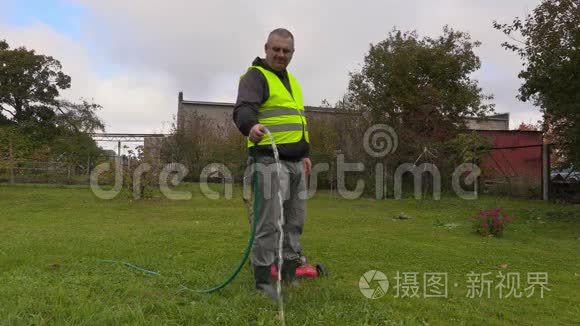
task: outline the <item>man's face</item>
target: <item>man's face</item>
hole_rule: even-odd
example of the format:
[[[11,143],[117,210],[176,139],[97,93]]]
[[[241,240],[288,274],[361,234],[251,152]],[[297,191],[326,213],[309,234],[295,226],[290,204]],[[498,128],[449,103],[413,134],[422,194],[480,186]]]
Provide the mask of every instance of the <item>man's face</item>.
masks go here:
[[[271,68],[277,71],[283,71],[287,67],[291,60],[294,52],[294,43],[292,38],[287,38],[279,36],[280,35],[272,34],[265,45],[266,61]]]

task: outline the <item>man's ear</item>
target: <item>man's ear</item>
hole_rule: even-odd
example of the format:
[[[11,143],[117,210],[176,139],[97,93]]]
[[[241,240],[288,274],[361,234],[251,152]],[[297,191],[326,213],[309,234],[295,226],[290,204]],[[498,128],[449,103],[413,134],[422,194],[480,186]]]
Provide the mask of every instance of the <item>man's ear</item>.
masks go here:
[[[268,43],[265,43],[264,46],[264,51],[266,52],[268,48]]]

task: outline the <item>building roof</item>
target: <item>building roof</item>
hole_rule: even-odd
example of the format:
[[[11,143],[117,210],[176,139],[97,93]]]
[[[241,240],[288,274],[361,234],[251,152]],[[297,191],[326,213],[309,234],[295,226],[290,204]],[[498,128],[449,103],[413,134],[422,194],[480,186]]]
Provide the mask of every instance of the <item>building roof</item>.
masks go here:
[[[516,129],[508,130],[499,130],[479,129],[473,129],[474,131],[492,133],[500,133],[498,132],[507,133],[543,133],[542,131],[530,130],[520,130]]]
[[[181,100],[181,104],[186,104],[200,106],[213,106],[213,107],[217,106],[227,108],[233,108],[235,105],[235,103],[223,102],[196,101],[186,100]],[[316,112],[331,113],[335,113],[337,109],[329,107],[306,106],[305,105],[305,110],[310,111]]]
[[[505,121],[509,121],[509,113],[498,113],[500,114],[489,115],[491,116],[479,117],[468,117],[465,119],[476,120],[486,120]]]
[[[185,104],[200,105],[213,106],[217,106],[232,107],[236,104],[232,103],[222,102],[217,102],[199,101],[181,100],[181,103]]]
[[[224,102],[198,101],[186,100],[183,99],[183,93],[179,91],[179,100],[181,104],[186,104],[200,106],[208,106],[228,108],[233,108],[236,103]],[[492,121],[509,121],[509,113],[500,113],[484,117],[468,117],[464,119],[468,120],[485,121],[493,120]],[[327,107],[311,106],[306,105],[305,108],[306,111],[323,113],[347,113],[345,112],[337,111],[336,108],[331,107]]]

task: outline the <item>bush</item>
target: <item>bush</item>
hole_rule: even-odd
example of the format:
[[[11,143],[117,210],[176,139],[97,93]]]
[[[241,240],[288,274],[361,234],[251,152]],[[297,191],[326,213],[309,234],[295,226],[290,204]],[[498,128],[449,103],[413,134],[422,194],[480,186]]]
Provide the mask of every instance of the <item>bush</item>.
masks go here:
[[[496,236],[502,236],[503,232],[507,225],[512,222],[512,218],[502,212],[502,208],[496,208],[480,211],[478,215],[472,217],[473,227],[476,232],[477,233],[483,236],[487,236],[491,235]]]

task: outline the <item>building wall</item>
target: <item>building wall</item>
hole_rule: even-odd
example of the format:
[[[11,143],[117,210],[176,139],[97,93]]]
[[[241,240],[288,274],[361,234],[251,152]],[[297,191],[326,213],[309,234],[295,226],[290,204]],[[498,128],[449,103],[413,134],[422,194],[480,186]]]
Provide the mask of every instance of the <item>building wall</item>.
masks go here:
[[[509,130],[509,113],[505,113],[503,114],[499,114],[485,118],[469,118],[465,120],[466,128],[472,130]]]
[[[143,146],[145,155],[148,160],[157,159],[161,158],[160,157],[162,145],[163,145],[165,138],[161,137],[144,137],[144,144]]]
[[[178,107],[178,127],[181,131],[189,126],[193,126],[195,121],[200,119],[210,119],[220,123],[227,124],[232,123],[234,104],[230,103],[190,101],[183,101],[182,96],[180,95]],[[500,114],[486,118],[469,118],[465,120],[466,128],[472,130],[509,130],[509,113],[505,114]],[[305,110],[307,118],[328,119],[335,119],[343,116],[344,113],[337,113],[330,109],[306,106]]]
[[[198,119],[210,119],[221,124],[234,124],[233,119],[233,115],[234,103],[228,103],[203,102],[185,101],[181,101],[178,107],[178,127],[181,131],[190,126],[193,126]],[[305,107],[305,112],[308,120],[313,118],[322,119],[335,119],[341,114],[337,114],[330,110],[325,110],[321,108]]]
[[[542,132],[530,131],[505,130],[501,131],[487,130],[479,130],[478,132],[492,142],[494,149],[487,155],[482,158],[480,164],[482,171],[482,179],[492,187],[504,187],[506,191],[513,195],[530,196],[541,189],[542,179],[542,146],[543,141]],[[522,146],[532,146],[530,147],[520,147]]]
[[[466,119],[466,128],[472,130],[509,130],[509,121],[491,120],[484,120]]]
[[[200,119],[210,119],[221,123],[232,122],[233,104],[200,104],[188,102],[182,102],[178,110],[178,126],[180,130],[188,127],[194,125],[194,121]]]
[[[531,189],[537,189],[541,187],[542,163],[541,146],[534,147],[507,149],[495,149],[480,161],[480,165],[483,171],[482,180],[489,183],[491,192],[497,192],[498,187],[507,185],[509,194],[529,196]],[[543,141],[541,132],[521,131],[509,131],[509,112],[484,118],[471,118],[465,120],[466,128],[475,130],[492,141],[494,147],[511,147],[531,145],[541,145]],[[189,101],[184,101],[180,93],[178,108],[178,126],[181,130],[190,128],[204,119],[211,119],[220,123],[233,125],[232,115],[234,103],[224,103]],[[344,119],[345,114],[335,112],[331,109],[312,107],[305,107],[306,114],[309,119]],[[497,189],[492,189],[495,185]]]

